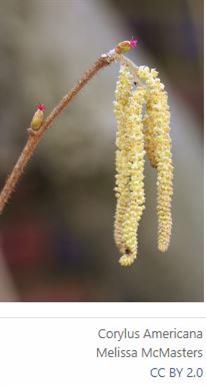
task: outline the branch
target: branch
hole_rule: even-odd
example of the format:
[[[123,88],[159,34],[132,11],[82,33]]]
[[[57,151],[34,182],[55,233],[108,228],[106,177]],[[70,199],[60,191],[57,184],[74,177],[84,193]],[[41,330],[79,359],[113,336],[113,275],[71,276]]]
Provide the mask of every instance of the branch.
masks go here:
[[[16,186],[23,173],[24,169],[34,152],[38,144],[45,133],[48,129],[54,122],[56,119],[69,104],[71,101],[92,78],[102,69],[108,66],[116,60],[126,64],[134,69],[135,65],[130,61],[126,58],[121,55],[123,51],[124,52],[128,51],[130,48],[135,47],[135,41],[125,41],[119,43],[114,49],[105,54],[101,55],[90,69],[84,73],[84,74],[71,91],[66,94],[52,111],[43,122],[42,126],[39,130],[35,132],[30,129],[28,138],[25,146],[23,149],[21,154],[14,167],[5,184],[0,195],[0,215],[4,209],[4,208]]]

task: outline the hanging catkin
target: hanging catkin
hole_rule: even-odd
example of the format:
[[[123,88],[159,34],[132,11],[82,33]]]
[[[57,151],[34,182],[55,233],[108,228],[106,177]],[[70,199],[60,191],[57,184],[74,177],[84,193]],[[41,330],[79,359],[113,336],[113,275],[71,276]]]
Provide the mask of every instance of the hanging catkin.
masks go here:
[[[116,244],[122,254],[124,253],[126,249],[125,242],[123,242],[123,235],[122,230],[124,221],[126,217],[126,211],[128,206],[129,186],[129,179],[127,170],[127,120],[128,118],[130,99],[132,92],[132,77],[126,66],[121,66],[119,75],[119,79],[117,83],[115,94],[116,99],[114,103],[114,110],[117,122],[117,131],[116,144],[117,148],[116,155],[116,185],[115,189],[117,201],[115,220],[114,236]]]
[[[119,80],[116,87],[114,109],[118,127],[116,145],[117,145],[116,158],[116,184],[115,188],[117,200],[117,205],[115,217],[115,241],[122,255],[120,259],[120,264],[124,266],[132,265],[137,255],[138,247],[138,227],[144,208],[145,199],[144,188],[144,154],[146,152],[152,166],[157,169],[157,204],[158,226],[158,247],[160,251],[166,251],[169,245],[170,240],[172,223],[171,210],[171,203],[173,191],[173,172],[171,148],[171,140],[169,135],[170,127],[170,114],[167,99],[167,95],[155,69],[150,69],[144,65],[136,68],[136,76],[141,83],[133,92],[132,89],[132,80],[134,81],[134,74],[130,74],[128,67],[121,65]]]

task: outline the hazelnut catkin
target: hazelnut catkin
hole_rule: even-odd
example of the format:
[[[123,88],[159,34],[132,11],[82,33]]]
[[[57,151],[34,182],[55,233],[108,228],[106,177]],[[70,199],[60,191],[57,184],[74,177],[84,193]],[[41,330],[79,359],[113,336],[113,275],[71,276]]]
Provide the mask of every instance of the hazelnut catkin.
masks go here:
[[[127,172],[127,149],[126,145],[127,133],[127,127],[128,109],[130,101],[132,90],[132,77],[127,67],[123,65],[120,69],[119,78],[116,88],[115,95],[116,99],[114,103],[114,112],[116,117],[118,130],[117,131],[116,144],[117,148],[116,155],[116,185],[115,189],[117,201],[117,205],[116,209],[115,220],[114,236],[116,244],[122,254],[126,249],[125,244],[122,239],[122,228],[124,220],[126,216],[126,212],[128,204],[129,189],[128,186],[129,178]]]
[[[158,226],[158,247],[160,251],[166,251],[169,245],[170,241],[172,223],[171,210],[171,203],[173,191],[173,172],[171,148],[171,141],[169,133],[170,129],[170,114],[167,99],[167,95],[155,69],[150,69],[146,66],[136,67],[136,72],[135,76],[140,80],[140,85],[132,92],[132,84],[134,73],[131,75],[127,66],[121,65],[119,80],[116,89],[116,100],[114,104],[118,130],[116,143],[117,147],[116,156],[116,190],[117,205],[115,217],[115,241],[122,255],[119,262],[123,266],[127,266],[132,264],[137,256],[138,246],[137,234],[139,224],[144,208],[145,197],[144,190],[144,156],[146,152],[151,164],[151,165],[157,169],[157,204]],[[143,119],[144,105],[146,102],[144,117]]]
[[[162,108],[161,111],[160,125],[159,129],[157,145],[157,204],[158,226],[158,246],[159,250],[163,252],[167,250],[169,246],[171,234],[172,225],[171,204],[173,192],[173,170],[171,148],[171,140],[169,134],[170,128],[169,124],[170,120],[170,115],[167,100],[167,93],[161,90],[159,98],[160,104]]]
[[[164,86],[157,77],[158,75],[157,71],[141,65],[138,69],[138,76],[145,82],[146,90],[146,110],[144,118],[144,125],[145,147],[150,162],[153,167],[157,168],[157,204],[158,226],[158,247],[160,251],[167,251],[170,241],[172,224],[171,205],[173,190],[173,171],[171,147],[171,139],[169,134],[170,130],[170,115],[168,103],[168,96]]]
[[[123,240],[125,243],[126,250],[124,254],[120,259],[120,264],[123,266],[127,266],[132,264],[137,256],[138,242],[137,235],[138,227],[144,208],[145,197],[144,192],[144,154],[145,156],[142,116],[142,109],[144,101],[145,91],[141,87],[133,92],[130,101],[127,125],[127,172],[129,179],[129,189],[128,204],[126,212],[126,217],[123,224],[123,228],[122,232],[123,236]]]
[[[114,104],[118,129],[116,143],[117,147],[116,158],[116,186],[115,188],[117,200],[117,205],[115,219],[115,241],[121,253],[123,254],[120,260],[120,264],[124,266],[131,265],[135,260],[137,253],[137,232],[138,226],[144,207],[144,187],[143,183],[144,155],[145,154],[144,147],[143,127],[142,118],[142,108],[144,101],[145,90],[140,88],[132,93],[132,77],[126,66],[122,66],[120,70],[120,74],[115,94],[116,100]]]

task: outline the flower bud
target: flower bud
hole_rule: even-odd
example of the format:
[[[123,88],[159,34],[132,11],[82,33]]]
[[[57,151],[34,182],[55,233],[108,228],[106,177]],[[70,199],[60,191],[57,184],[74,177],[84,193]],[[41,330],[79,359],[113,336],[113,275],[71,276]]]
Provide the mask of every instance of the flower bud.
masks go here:
[[[31,129],[34,131],[38,131],[41,127],[43,122],[44,116],[45,106],[42,104],[40,104],[37,106],[37,110],[34,115],[31,122]]]
[[[120,54],[128,52],[131,48],[135,48],[137,44],[137,39],[133,39],[129,41],[123,41],[118,44],[115,49],[116,53]]]

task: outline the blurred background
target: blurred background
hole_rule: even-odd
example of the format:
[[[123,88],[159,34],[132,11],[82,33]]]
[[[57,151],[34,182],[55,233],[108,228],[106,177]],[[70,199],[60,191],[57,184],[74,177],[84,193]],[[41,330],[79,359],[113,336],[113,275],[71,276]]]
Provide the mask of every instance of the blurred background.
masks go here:
[[[126,0],[0,0],[0,178],[2,187],[27,138],[27,131],[37,103],[46,104],[47,114],[99,55],[111,49],[120,41],[138,36],[140,40],[138,47],[127,55],[138,64],[157,68],[169,94],[172,118],[172,134],[175,171],[173,210],[174,225],[171,245],[167,253],[163,254],[157,250],[156,190],[155,185],[156,175],[147,162],[145,172],[146,206],[139,232],[139,258],[132,267],[124,269],[118,264],[119,254],[113,242],[113,226],[115,203],[113,191],[115,170],[114,166],[116,125],[112,106],[119,65],[115,63],[93,79],[51,128],[39,146],[13,196],[0,219],[0,301],[97,301],[184,302],[203,301],[203,0]]]

